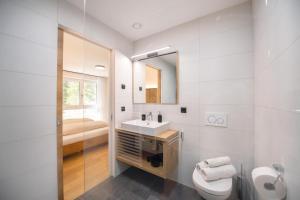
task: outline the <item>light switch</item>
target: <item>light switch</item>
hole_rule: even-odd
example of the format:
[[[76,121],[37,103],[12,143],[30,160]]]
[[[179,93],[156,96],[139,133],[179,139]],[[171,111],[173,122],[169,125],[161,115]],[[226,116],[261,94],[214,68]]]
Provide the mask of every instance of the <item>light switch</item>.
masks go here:
[[[211,112],[207,112],[206,111],[205,116],[206,125],[211,126],[223,127],[227,127],[228,126],[227,123],[227,119],[228,115],[227,113]]]

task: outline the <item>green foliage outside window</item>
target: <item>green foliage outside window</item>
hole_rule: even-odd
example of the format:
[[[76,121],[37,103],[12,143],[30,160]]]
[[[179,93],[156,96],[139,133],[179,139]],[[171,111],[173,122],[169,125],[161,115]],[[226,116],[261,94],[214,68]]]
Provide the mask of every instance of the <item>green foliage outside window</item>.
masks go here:
[[[97,95],[97,86],[96,82],[86,81],[84,83],[84,105],[95,105],[96,103],[97,97],[96,99]]]
[[[64,105],[79,105],[80,103],[80,82],[78,81],[65,80],[63,84],[63,101]]]
[[[85,105],[89,106],[96,105],[97,103],[97,82],[95,81],[89,81],[73,79],[65,79],[63,83],[63,102],[65,106],[80,106],[78,107]]]

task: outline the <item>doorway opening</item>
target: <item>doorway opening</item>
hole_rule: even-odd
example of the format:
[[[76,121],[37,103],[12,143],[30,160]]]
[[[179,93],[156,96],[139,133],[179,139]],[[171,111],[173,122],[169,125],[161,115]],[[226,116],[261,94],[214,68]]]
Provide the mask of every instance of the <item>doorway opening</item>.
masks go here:
[[[110,175],[109,143],[110,125],[110,89],[109,85],[110,81],[111,50],[89,41],[81,37],[59,28],[58,61],[57,107],[58,133],[58,174],[59,198],[66,200],[73,200],[100,183],[107,179]]]

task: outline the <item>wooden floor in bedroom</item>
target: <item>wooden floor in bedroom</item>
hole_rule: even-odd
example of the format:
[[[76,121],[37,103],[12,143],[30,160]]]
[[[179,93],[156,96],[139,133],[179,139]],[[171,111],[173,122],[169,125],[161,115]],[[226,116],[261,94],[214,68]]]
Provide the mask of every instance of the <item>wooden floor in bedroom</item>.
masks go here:
[[[105,180],[109,177],[108,156],[108,145],[103,145],[94,147],[83,152],[74,154],[65,158],[64,157],[63,170],[64,194],[64,200],[72,200],[76,198],[82,194]]]

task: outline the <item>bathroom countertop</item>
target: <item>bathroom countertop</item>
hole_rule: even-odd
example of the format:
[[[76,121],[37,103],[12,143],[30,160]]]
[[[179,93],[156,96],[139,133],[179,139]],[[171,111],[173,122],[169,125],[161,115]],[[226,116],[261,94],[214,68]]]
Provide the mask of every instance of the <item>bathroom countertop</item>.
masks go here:
[[[170,129],[169,130],[162,132],[155,136],[144,135],[144,137],[150,138],[154,138],[160,141],[164,141],[162,142],[169,141],[171,139],[176,137],[177,135],[178,137],[178,130],[174,130]],[[140,134],[141,133],[132,132],[124,129],[118,128],[117,127],[116,131],[120,131],[128,133],[136,134]],[[141,135],[143,135],[142,133]]]

